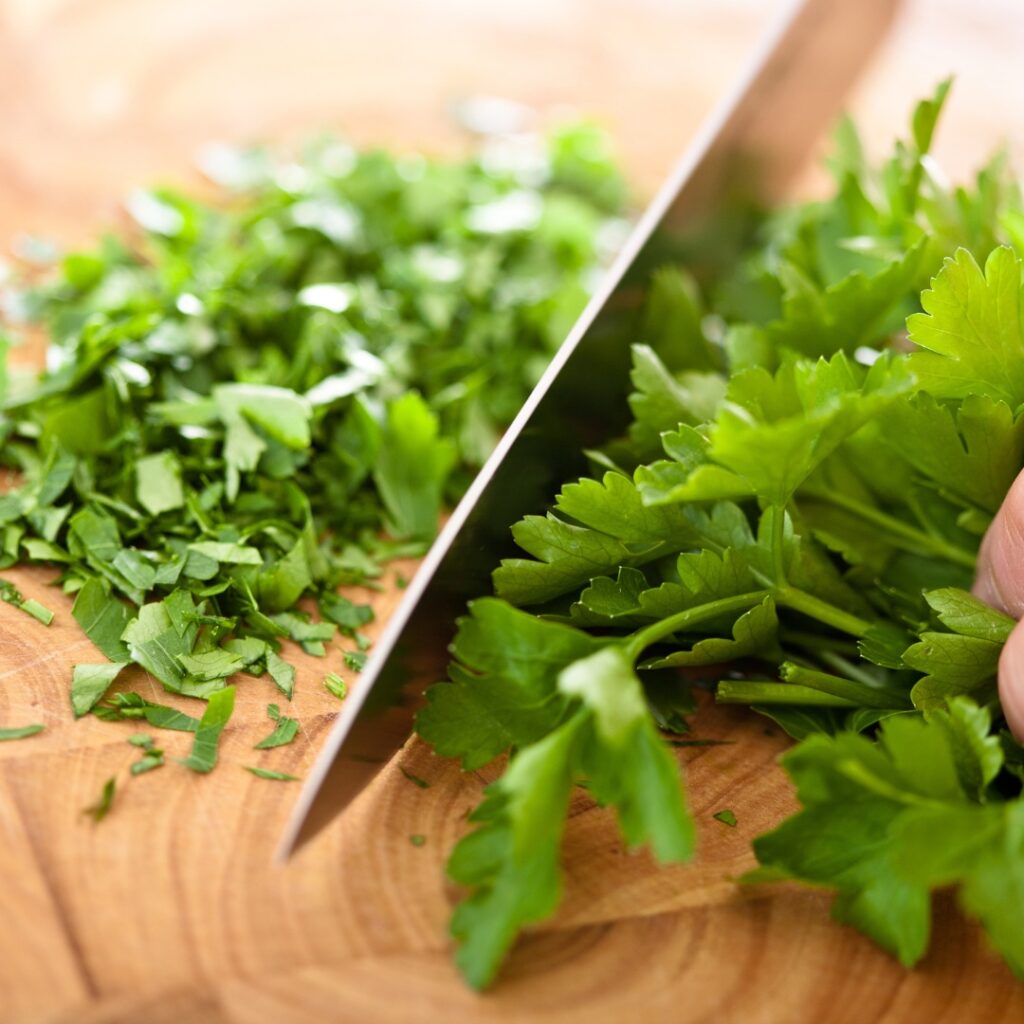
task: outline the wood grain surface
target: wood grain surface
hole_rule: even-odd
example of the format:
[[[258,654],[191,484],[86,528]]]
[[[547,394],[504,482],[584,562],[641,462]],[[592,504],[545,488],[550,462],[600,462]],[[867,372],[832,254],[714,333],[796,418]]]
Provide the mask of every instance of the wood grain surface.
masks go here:
[[[455,895],[445,883],[442,865],[484,783],[412,742],[348,814],[282,870],[269,857],[297,789],[251,777],[245,763],[304,774],[339,705],[319,683],[341,656],[302,661],[293,709],[303,726],[292,747],[257,753],[252,745],[270,730],[264,708],[276,696],[269,681],[244,680],[217,771],[201,778],[173,764],[128,782],[131,725],[71,720],[67,689],[73,662],[97,660],[44,569],[6,574],[58,613],[49,629],[0,603],[0,723],[46,722],[43,735],[0,746],[0,1017],[2,1024],[311,1024],[315,1022],[512,1021],[835,1022],[1007,1022],[1024,1020],[1024,992],[947,899],[939,904],[932,951],[918,971],[906,971],[854,932],[829,922],[827,894],[785,887],[742,892],[731,879],[751,865],[748,840],[792,808],[792,796],[775,761],[786,740],[762,721],[733,709],[702,708],[697,734],[732,743],[684,751],[693,806],[701,828],[700,858],[691,866],[659,871],[645,855],[625,855],[607,815],[580,796],[574,804],[566,844],[566,901],[558,917],[523,940],[494,991],[482,997],[465,990],[452,967],[445,925]],[[519,0],[507,3],[301,0],[8,0],[0,4],[0,240],[42,232],[70,245],[117,219],[118,199],[130,184],[187,179],[195,147],[211,139],[293,141],[327,126],[358,140],[445,151],[463,144],[444,113],[453,97],[481,92],[511,96],[547,109],[572,105],[604,120],[641,191],[652,189],[741,62],[774,5],[753,0]],[[911,101],[951,69],[962,75],[938,151],[955,174],[969,168],[1001,137],[1014,137],[1024,99],[1024,18],[1011,0],[921,0],[910,8],[852,105],[866,119],[874,149],[900,127]],[[123,783],[109,819],[94,827],[81,813],[112,774]],[[161,733],[170,761],[187,753],[190,736]],[[141,672],[123,685],[173,703]],[[397,598],[394,587],[375,597],[379,623]],[[710,817],[726,806],[739,818],[734,830]],[[432,784],[420,790],[397,769],[403,766]]]

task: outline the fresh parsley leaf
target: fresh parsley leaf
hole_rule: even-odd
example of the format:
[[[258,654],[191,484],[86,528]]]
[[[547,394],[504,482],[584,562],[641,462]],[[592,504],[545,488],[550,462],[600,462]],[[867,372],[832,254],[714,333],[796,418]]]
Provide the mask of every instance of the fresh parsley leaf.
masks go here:
[[[509,765],[471,817],[476,827],[454,850],[448,871],[468,892],[451,919],[459,966],[473,986],[488,985],[519,929],[552,913],[560,896],[559,844],[574,785],[617,814],[626,844],[649,843],[663,860],[688,857],[694,837],[675,763],[657,729],[683,733],[702,666],[729,666],[715,690],[718,701],[750,704],[799,742],[785,758],[803,809],[754,843],[761,866],[750,880],[793,878],[836,890],[834,913],[912,965],[928,948],[931,891],[953,885],[1015,971],[1024,971],[1024,953],[1014,897],[1023,888],[1022,752],[1003,725],[994,685],[1000,652],[1015,623],[970,595],[978,543],[1024,461],[1022,282],[1017,246],[1024,248],[1022,194],[1005,160],[991,162],[971,184],[949,191],[927,157],[949,82],[914,111],[910,135],[878,171],[871,167],[849,121],[839,127],[833,196],[767,217],[736,253],[703,260],[697,270],[636,268],[633,295],[647,289],[646,308],[622,319],[621,348],[634,341],[630,423],[623,435],[583,454],[606,475],[578,480],[512,528],[522,556],[505,560],[493,576],[498,599],[477,599],[458,627],[448,681],[430,688],[416,729],[439,752],[474,770],[507,753]],[[713,817],[737,828],[732,810]]]
[[[871,344],[883,339],[902,323],[912,296],[916,295],[926,283],[932,249],[922,241],[871,275],[857,269],[823,290],[795,266],[783,264],[780,275],[784,291],[782,302],[782,317],[765,328],[767,344],[773,352],[791,348],[806,356],[831,358],[838,350],[853,354],[858,347]]]
[[[886,444],[895,448],[924,479],[948,492],[990,513],[997,509],[1024,460],[1024,417],[1016,416],[1005,402],[976,394],[967,396],[955,411],[922,392],[911,401],[890,406],[880,417]]]
[[[909,338],[922,350],[911,354],[910,365],[922,388],[937,397],[963,399],[972,394],[1007,403],[1012,410],[1024,403],[1024,331],[1020,258],[1011,248],[1002,245],[989,253],[983,270],[971,252],[962,247],[947,259],[920,301],[925,311],[908,318]]]
[[[924,953],[929,931],[929,889],[964,879],[964,905],[987,921],[991,933],[1015,965],[1020,963],[1016,933],[1005,926],[1005,901],[998,909],[988,896],[992,868],[1003,873],[1002,835],[991,845],[991,828],[998,833],[1020,808],[1018,803],[989,808],[970,801],[978,799],[977,781],[999,771],[1000,749],[986,739],[991,721],[978,707],[961,698],[946,712],[936,712],[926,721],[898,716],[882,723],[880,744],[846,733],[833,738],[813,736],[783,760],[794,778],[805,810],[770,834],[754,841],[758,858],[768,869],[838,888],[840,895],[834,909],[836,916],[861,928],[909,965]]]
[[[989,606],[968,592],[954,588],[942,588],[925,592],[925,598],[943,624],[952,631],[964,636],[1001,644],[1007,640],[1015,624],[1013,619]]]
[[[670,372],[653,349],[645,345],[633,346],[633,364],[631,379],[634,390],[629,400],[634,419],[630,429],[630,438],[638,450],[655,455],[661,450],[660,436],[663,432],[675,430],[682,424],[695,426],[712,418],[725,393],[725,382],[719,374],[689,372],[676,375]]]
[[[579,715],[513,756],[503,777],[489,788],[485,800],[470,818],[480,827],[459,842],[449,861],[448,872],[453,881],[473,889],[473,894],[458,906],[451,920],[451,932],[460,945],[455,959],[470,985],[480,989],[492,980],[500,962],[521,927],[547,917],[555,909],[561,893],[559,850],[573,779],[573,754],[584,720]]]
[[[481,767],[512,746],[525,746],[548,732],[559,720],[565,707],[557,689],[557,676],[564,667],[598,650],[599,642],[581,632],[556,623],[546,622],[491,598],[472,603],[469,616],[461,620],[452,649],[458,660],[451,670],[451,682],[429,688],[426,706],[417,714],[416,731],[444,756],[461,758],[465,770]]]
[[[100,796],[96,803],[84,809],[82,813],[90,816],[94,823],[99,823],[107,816],[112,808],[116,792],[116,777],[111,777],[103,785]]]

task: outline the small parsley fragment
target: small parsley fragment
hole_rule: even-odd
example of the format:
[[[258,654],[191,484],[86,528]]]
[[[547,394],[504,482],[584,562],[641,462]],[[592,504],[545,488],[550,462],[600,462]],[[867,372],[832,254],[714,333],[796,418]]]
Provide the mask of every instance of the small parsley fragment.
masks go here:
[[[45,726],[42,724],[31,724],[25,726],[0,728],[0,741],[12,741],[30,737],[38,734],[44,730]]]
[[[725,808],[713,814],[712,817],[716,820],[732,828],[736,827],[738,823],[735,813],[731,809]]]
[[[119,601],[112,598],[108,586],[97,576],[86,580],[77,593],[71,614],[95,645],[113,662],[126,662],[129,657],[127,648],[121,639],[130,619],[127,607]]]
[[[430,783],[410,771],[403,766],[400,766],[400,770],[403,776],[410,782],[420,789],[426,789],[430,788]]]
[[[346,682],[337,674],[332,672],[327,674],[324,678],[323,683],[325,688],[334,696],[341,700],[345,699],[349,690]]]
[[[76,718],[88,713],[103,697],[114,680],[124,667],[125,663],[107,663],[96,665],[87,665],[81,664],[73,666],[73,673],[71,691],[71,703]]]
[[[128,742],[134,746],[141,748],[142,756],[130,766],[131,775],[136,776],[160,767],[164,764],[164,751],[156,747],[152,738],[145,734],[136,734],[128,738]]]
[[[267,671],[275,684],[281,691],[287,699],[291,700],[293,694],[296,671],[294,667],[283,659],[273,650],[268,650],[265,657]]]
[[[338,625],[342,632],[348,636],[353,636],[359,628],[373,621],[374,617],[373,609],[370,605],[356,603],[342,595],[332,593],[321,597],[319,604],[320,609],[323,616]]]
[[[411,834],[409,837],[410,843],[415,847],[423,847],[426,843],[426,836],[422,834]]]
[[[36,619],[44,625],[49,625],[53,619],[53,612],[34,599],[24,597],[18,589],[9,581],[0,579],[0,600],[10,604]]]
[[[275,704],[269,704],[267,711],[268,715],[275,724],[273,731],[261,741],[255,745],[255,749],[269,749],[290,744],[295,738],[299,729],[299,721],[281,715],[279,707]]]
[[[368,657],[365,652],[355,651],[345,651],[343,654],[343,660],[346,666],[353,671],[360,672],[364,669]]]
[[[82,813],[91,817],[94,823],[99,823],[108,815],[113,805],[116,792],[116,777],[111,777],[103,785],[100,796],[96,803],[84,809]]]
[[[196,772],[205,774],[213,770],[217,761],[218,746],[221,734],[233,712],[235,697],[235,687],[231,686],[211,694],[207,703],[207,707],[196,728],[192,751],[188,758],[181,760],[182,764]]]
[[[276,771],[255,766],[243,766],[250,772],[260,778],[277,781],[302,781],[299,777],[286,773]]]
[[[149,724],[157,728],[188,732],[195,732],[199,729],[200,720],[168,706],[153,703],[133,692],[115,693],[109,701],[94,708],[94,714],[104,720],[115,721],[133,719],[143,719]]]

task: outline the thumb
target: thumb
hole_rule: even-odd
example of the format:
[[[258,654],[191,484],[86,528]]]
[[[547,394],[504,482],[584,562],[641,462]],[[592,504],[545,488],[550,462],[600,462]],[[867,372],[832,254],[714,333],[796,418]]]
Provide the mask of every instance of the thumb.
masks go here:
[[[973,590],[977,597],[1019,620],[1024,614],[1024,473],[1020,473],[1011,487],[983,540],[979,554],[977,576]],[[1006,643],[999,662],[999,697],[1010,728],[1017,740],[1024,741],[1024,623],[1019,622]]]
[[[1020,621],[1013,630],[1004,647],[999,660],[998,679],[1000,701],[1010,729],[1017,740],[1024,743],[1024,621]]]

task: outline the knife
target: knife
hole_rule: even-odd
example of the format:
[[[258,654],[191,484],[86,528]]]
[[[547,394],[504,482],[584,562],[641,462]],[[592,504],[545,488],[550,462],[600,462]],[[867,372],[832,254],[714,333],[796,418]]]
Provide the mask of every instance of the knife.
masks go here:
[[[720,210],[772,204],[782,198],[850,87],[886,33],[900,4],[899,0],[804,0],[791,4],[766,35],[731,93],[715,110],[644,213],[602,283],[517,416],[439,534],[385,628],[356,688],[344,705],[297,801],[276,857],[283,860],[322,829],[357,796],[406,741],[425,685],[444,677],[448,642],[467,601],[490,592],[490,573],[510,550],[510,527],[525,514],[543,510],[562,481],[587,470],[582,450],[601,444],[622,431],[628,415],[629,346],[622,341],[636,324],[638,287],[647,270],[670,258],[679,263],[685,238],[699,238]]]

